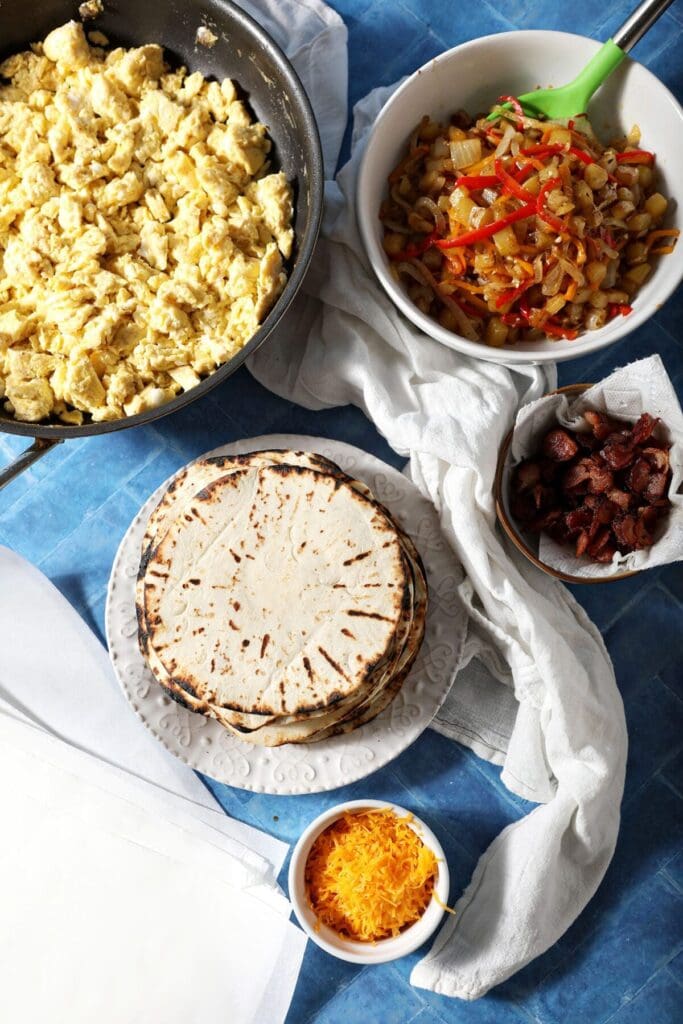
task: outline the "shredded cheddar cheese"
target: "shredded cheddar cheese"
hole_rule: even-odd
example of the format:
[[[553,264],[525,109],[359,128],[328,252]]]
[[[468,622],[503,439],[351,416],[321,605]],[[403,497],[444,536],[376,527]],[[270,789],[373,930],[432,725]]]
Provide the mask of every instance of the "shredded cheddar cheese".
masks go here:
[[[397,935],[420,918],[430,902],[438,870],[436,857],[410,826],[411,816],[400,818],[389,808],[344,814],[317,837],[308,856],[305,877],[308,900],[319,921],[345,937],[360,941],[373,942]]]

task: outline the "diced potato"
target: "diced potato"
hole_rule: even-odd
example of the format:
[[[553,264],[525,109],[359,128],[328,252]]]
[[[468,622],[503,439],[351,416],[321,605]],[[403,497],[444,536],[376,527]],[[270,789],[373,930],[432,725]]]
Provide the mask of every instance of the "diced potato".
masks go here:
[[[512,226],[507,226],[500,231],[493,235],[493,240],[497,250],[503,256],[515,256],[519,251],[519,244],[516,235]]]
[[[486,327],[485,340],[486,344],[492,347],[503,347],[507,339],[509,328],[498,316],[494,316],[489,319]]]
[[[654,220],[660,220],[664,215],[668,207],[668,201],[661,193],[656,192],[647,198],[644,205],[647,212]]]

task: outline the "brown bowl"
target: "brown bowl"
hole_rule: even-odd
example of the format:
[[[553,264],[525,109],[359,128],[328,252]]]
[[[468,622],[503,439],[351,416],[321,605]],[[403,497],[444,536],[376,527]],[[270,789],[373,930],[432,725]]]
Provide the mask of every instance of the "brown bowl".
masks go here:
[[[593,578],[580,577],[560,571],[542,562],[530,547],[523,532],[519,528],[507,510],[503,492],[503,477],[508,458],[513,431],[511,430],[503,441],[499,453],[494,483],[494,495],[497,517],[506,534],[518,550],[537,567],[552,577],[568,583],[583,584],[599,584],[624,579],[637,574],[641,570],[621,571],[607,577]],[[590,388],[593,384],[581,383],[566,386],[555,390],[551,394],[563,393],[572,396],[578,396]]]

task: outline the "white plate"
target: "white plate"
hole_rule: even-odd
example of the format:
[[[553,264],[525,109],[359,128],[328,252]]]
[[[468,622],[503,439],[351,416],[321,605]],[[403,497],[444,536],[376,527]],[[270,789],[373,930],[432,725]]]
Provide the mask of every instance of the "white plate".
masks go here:
[[[366,483],[409,533],[424,560],[429,586],[429,601],[424,642],[415,664],[397,696],[383,713],[355,731],[315,743],[266,748],[244,744],[215,721],[188,711],[165,695],[152,676],[138,648],[135,603],[135,583],[140,561],[141,544],[149,515],[170,483],[170,477],[145,503],[124,536],[112,568],[105,617],[107,638],[113,667],[128,701],[150,731],[168,750],[191,767],[220,782],[243,789],[274,794],[299,794],[327,791],[361,779],[391,761],[425,730],[448,694],[460,660],[468,620],[456,590],[464,575],[460,563],[442,534],[435,509],[401,473],[371,455],[342,442],[305,436],[269,435],[223,445],[207,455],[225,455],[277,448],[314,451],[335,461],[347,473]]]

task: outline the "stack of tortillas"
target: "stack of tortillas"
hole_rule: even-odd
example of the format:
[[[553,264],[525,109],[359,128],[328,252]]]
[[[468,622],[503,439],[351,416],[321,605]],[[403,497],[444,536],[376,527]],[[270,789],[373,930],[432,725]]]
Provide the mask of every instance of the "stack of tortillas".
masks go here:
[[[177,476],[148,520],[136,592],[140,648],[156,680],[179,704],[218,721],[246,742],[268,746],[315,741],[356,728],[376,716],[397,694],[419,650],[424,634],[427,588],[422,562],[412,542],[365,485],[345,475],[335,464],[319,455],[292,451],[264,451],[243,455],[210,458],[194,463]]]

